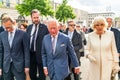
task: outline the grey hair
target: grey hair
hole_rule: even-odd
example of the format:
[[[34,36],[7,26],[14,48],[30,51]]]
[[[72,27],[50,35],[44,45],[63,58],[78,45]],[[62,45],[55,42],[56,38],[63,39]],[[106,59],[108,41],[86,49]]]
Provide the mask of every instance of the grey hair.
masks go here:
[[[95,17],[92,23],[91,28],[94,29],[95,29],[95,24],[102,23],[104,23],[106,25],[103,27],[107,29],[108,24],[105,18],[101,16],[97,16],[99,17]]]
[[[50,19],[49,21],[48,19],[47,26],[50,27],[48,25],[53,22],[55,22],[57,26],[57,27],[61,25],[59,24],[58,20],[54,19]]]

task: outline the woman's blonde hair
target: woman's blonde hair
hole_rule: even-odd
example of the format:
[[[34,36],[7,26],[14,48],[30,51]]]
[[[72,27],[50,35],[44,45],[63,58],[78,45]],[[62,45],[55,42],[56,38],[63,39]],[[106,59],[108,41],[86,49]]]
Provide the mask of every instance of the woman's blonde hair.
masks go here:
[[[97,24],[101,24],[101,23],[105,25],[103,26],[105,30],[106,29],[107,29],[108,24],[105,18],[101,16],[97,16],[99,17],[95,17],[92,23],[91,27],[94,31],[95,29],[95,25]]]

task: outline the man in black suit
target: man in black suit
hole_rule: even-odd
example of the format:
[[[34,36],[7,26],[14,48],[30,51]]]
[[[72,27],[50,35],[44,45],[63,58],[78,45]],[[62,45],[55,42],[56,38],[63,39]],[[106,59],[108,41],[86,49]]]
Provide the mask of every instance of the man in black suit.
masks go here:
[[[114,33],[116,43],[117,51],[119,54],[119,61],[120,59],[120,31],[117,29],[112,27],[112,22],[113,24],[112,18],[108,17],[107,19],[106,17],[106,20],[108,24],[108,30],[115,32]],[[118,72],[118,76],[120,80],[120,72]],[[119,64],[120,66],[120,61]]]
[[[82,38],[80,34],[76,31],[75,26],[76,26],[74,22],[75,21],[70,20],[72,21],[68,21],[68,28],[67,28],[65,33],[66,33],[72,42],[74,49],[76,53],[77,58],[79,62],[79,66],[80,64],[80,59],[81,55],[79,51],[82,47]],[[74,70],[73,66],[70,65],[70,66],[72,69],[72,71],[74,75],[74,80],[79,80],[79,75],[75,73],[74,74]],[[71,63],[70,62],[70,64],[71,64]]]
[[[29,72],[29,64],[30,60],[29,57],[30,59],[29,53],[30,55],[29,50],[29,38],[27,34],[27,33],[24,32],[15,28],[16,27],[15,23],[15,19],[14,21],[10,16],[7,16],[2,19],[3,25],[5,27],[6,31],[3,31],[0,35],[0,75],[2,75],[2,72],[3,70],[4,80],[13,80],[15,76],[15,79],[18,80],[25,80],[25,72]],[[3,68],[2,70],[2,66],[3,64]]]
[[[27,31],[28,35],[29,33],[30,39],[30,74],[31,80],[37,80],[37,75],[36,77],[37,73],[37,69],[39,73],[39,80],[45,80],[45,76],[43,71],[43,67],[41,54],[41,50],[42,42],[44,35],[48,34],[49,33],[46,25],[42,24],[41,22],[40,24],[40,13],[37,9],[33,9],[35,10],[32,10],[31,15],[31,17],[33,24],[29,25]]]

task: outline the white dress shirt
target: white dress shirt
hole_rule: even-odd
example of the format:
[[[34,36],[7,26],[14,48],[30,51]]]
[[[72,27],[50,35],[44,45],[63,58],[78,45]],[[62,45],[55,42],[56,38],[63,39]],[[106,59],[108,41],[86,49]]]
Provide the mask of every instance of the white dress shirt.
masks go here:
[[[73,34],[73,32],[68,31],[68,36],[70,39],[71,40],[72,40]]]
[[[31,32],[30,36],[31,34],[30,42],[30,47],[31,49],[31,45],[33,37],[33,36],[35,29],[35,28],[36,27],[34,23],[31,31]],[[34,48],[35,50],[33,51],[36,51],[36,47],[35,43],[36,45],[36,40],[39,27],[39,23],[37,26],[37,29],[35,35]]]

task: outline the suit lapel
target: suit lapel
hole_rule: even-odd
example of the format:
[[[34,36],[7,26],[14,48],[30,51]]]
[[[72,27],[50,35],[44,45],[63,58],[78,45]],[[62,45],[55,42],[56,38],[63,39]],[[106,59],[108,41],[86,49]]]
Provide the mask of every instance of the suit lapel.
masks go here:
[[[31,35],[31,31],[32,31],[33,24],[29,26],[28,31],[27,31],[29,35]]]
[[[3,38],[4,38],[5,43],[7,43],[10,49],[10,47],[8,39],[8,33],[9,32],[5,31],[5,34]]]
[[[75,30],[73,33],[72,40],[73,43],[73,40],[76,34]]]
[[[113,31],[113,28],[111,27],[110,31]]]
[[[38,27],[40,27],[38,29],[37,36],[36,40],[37,40],[39,36],[42,32],[43,30],[41,25],[40,23]]]
[[[51,44],[49,45],[48,45],[50,50],[52,50],[52,54],[53,56],[52,44],[52,40],[51,42],[52,39],[50,34],[48,37],[48,42],[47,40],[48,44]]]
[[[56,44],[55,53],[54,55],[57,55],[57,49],[59,49],[60,44],[61,40],[60,42],[61,38],[60,40],[60,34],[59,32]]]

